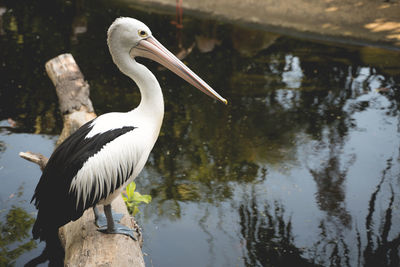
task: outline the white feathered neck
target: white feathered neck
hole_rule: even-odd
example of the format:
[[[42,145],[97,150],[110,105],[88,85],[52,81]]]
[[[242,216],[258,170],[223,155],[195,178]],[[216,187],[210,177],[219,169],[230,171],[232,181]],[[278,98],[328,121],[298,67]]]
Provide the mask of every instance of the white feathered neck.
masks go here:
[[[138,62],[129,55],[130,51],[137,43],[137,29],[141,29],[145,28],[151,35],[151,32],[147,26],[139,21],[129,18],[119,18],[109,27],[107,41],[112,58],[114,62],[118,67],[120,71],[132,79],[138,85],[141,95],[141,102],[135,111],[143,113],[143,115],[150,115],[154,118],[162,120],[164,112],[164,104],[162,91],[156,78],[152,72],[146,67]]]

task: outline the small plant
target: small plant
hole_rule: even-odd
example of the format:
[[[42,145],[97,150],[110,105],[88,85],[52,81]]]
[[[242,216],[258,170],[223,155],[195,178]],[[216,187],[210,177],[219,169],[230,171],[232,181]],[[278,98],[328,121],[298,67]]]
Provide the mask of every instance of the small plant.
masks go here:
[[[143,195],[136,191],[135,192],[136,187],[136,183],[135,182],[131,182],[126,188],[125,192],[123,194],[122,192],[122,197],[126,204],[128,208],[128,210],[134,217],[139,211],[138,205],[143,202],[147,204],[151,202],[152,199],[150,195]]]

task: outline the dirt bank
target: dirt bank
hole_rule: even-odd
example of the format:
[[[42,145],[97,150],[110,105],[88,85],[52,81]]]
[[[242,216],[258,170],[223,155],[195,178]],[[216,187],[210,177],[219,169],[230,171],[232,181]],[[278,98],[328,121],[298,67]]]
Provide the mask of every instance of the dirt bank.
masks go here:
[[[271,31],[293,35],[307,36],[312,38],[332,40],[349,43],[356,43],[369,44],[400,49],[400,0],[392,0],[388,2],[380,0],[263,0],[182,0],[183,12],[200,12],[234,22],[249,24],[257,27],[261,27]],[[177,0],[138,0],[133,2],[142,5],[167,9],[174,13]],[[133,0],[123,0],[132,3]]]

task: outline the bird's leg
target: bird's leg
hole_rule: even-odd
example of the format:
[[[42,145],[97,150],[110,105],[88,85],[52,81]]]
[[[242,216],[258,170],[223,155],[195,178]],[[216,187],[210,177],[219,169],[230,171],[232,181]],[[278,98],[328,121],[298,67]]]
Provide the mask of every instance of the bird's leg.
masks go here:
[[[109,204],[104,206],[104,211],[107,221],[107,232],[110,232],[114,230],[115,228],[115,224],[113,219],[111,205]]]
[[[110,203],[109,205],[104,205],[104,211],[107,222],[107,226],[102,227],[98,229],[100,231],[104,233],[111,234],[123,234],[131,237],[132,239],[137,240],[134,235],[133,230],[123,225],[114,222],[112,211]]]
[[[100,216],[99,212],[96,205],[95,207],[94,205],[93,210],[95,218],[96,223],[97,222]]]
[[[97,227],[102,227],[107,226],[107,223],[106,216],[105,216],[98,211],[97,206],[94,206],[93,209],[94,214],[95,218],[95,223]],[[115,222],[120,222],[120,221],[124,215],[119,213],[112,213],[112,217],[113,217]]]

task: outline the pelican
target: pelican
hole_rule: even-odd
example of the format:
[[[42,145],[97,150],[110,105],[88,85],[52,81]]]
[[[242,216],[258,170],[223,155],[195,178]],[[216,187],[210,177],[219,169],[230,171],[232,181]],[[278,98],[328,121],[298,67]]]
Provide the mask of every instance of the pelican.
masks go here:
[[[115,20],[109,28],[107,34],[107,42],[113,61],[121,71],[136,83],[141,93],[141,102],[135,109],[125,113],[121,112],[106,113],[85,124],[58,146],[50,157],[31,199],[38,211],[37,218],[32,230],[33,238],[46,241],[46,247],[58,237],[58,229],[69,222],[79,219],[87,209],[94,208],[96,219],[100,217],[95,205],[104,205],[104,212],[106,219],[106,225],[98,230],[106,234],[123,234],[135,237],[130,229],[115,222],[111,210],[112,201],[119,195],[125,186],[135,179],[143,168],[158,137],[164,114],[164,104],[162,91],[156,78],[150,70],[135,60],[136,57],[146,57],[163,65],[206,94],[227,105],[227,100],[222,97],[163,46],[159,43],[145,24],[133,18],[123,17]]]

